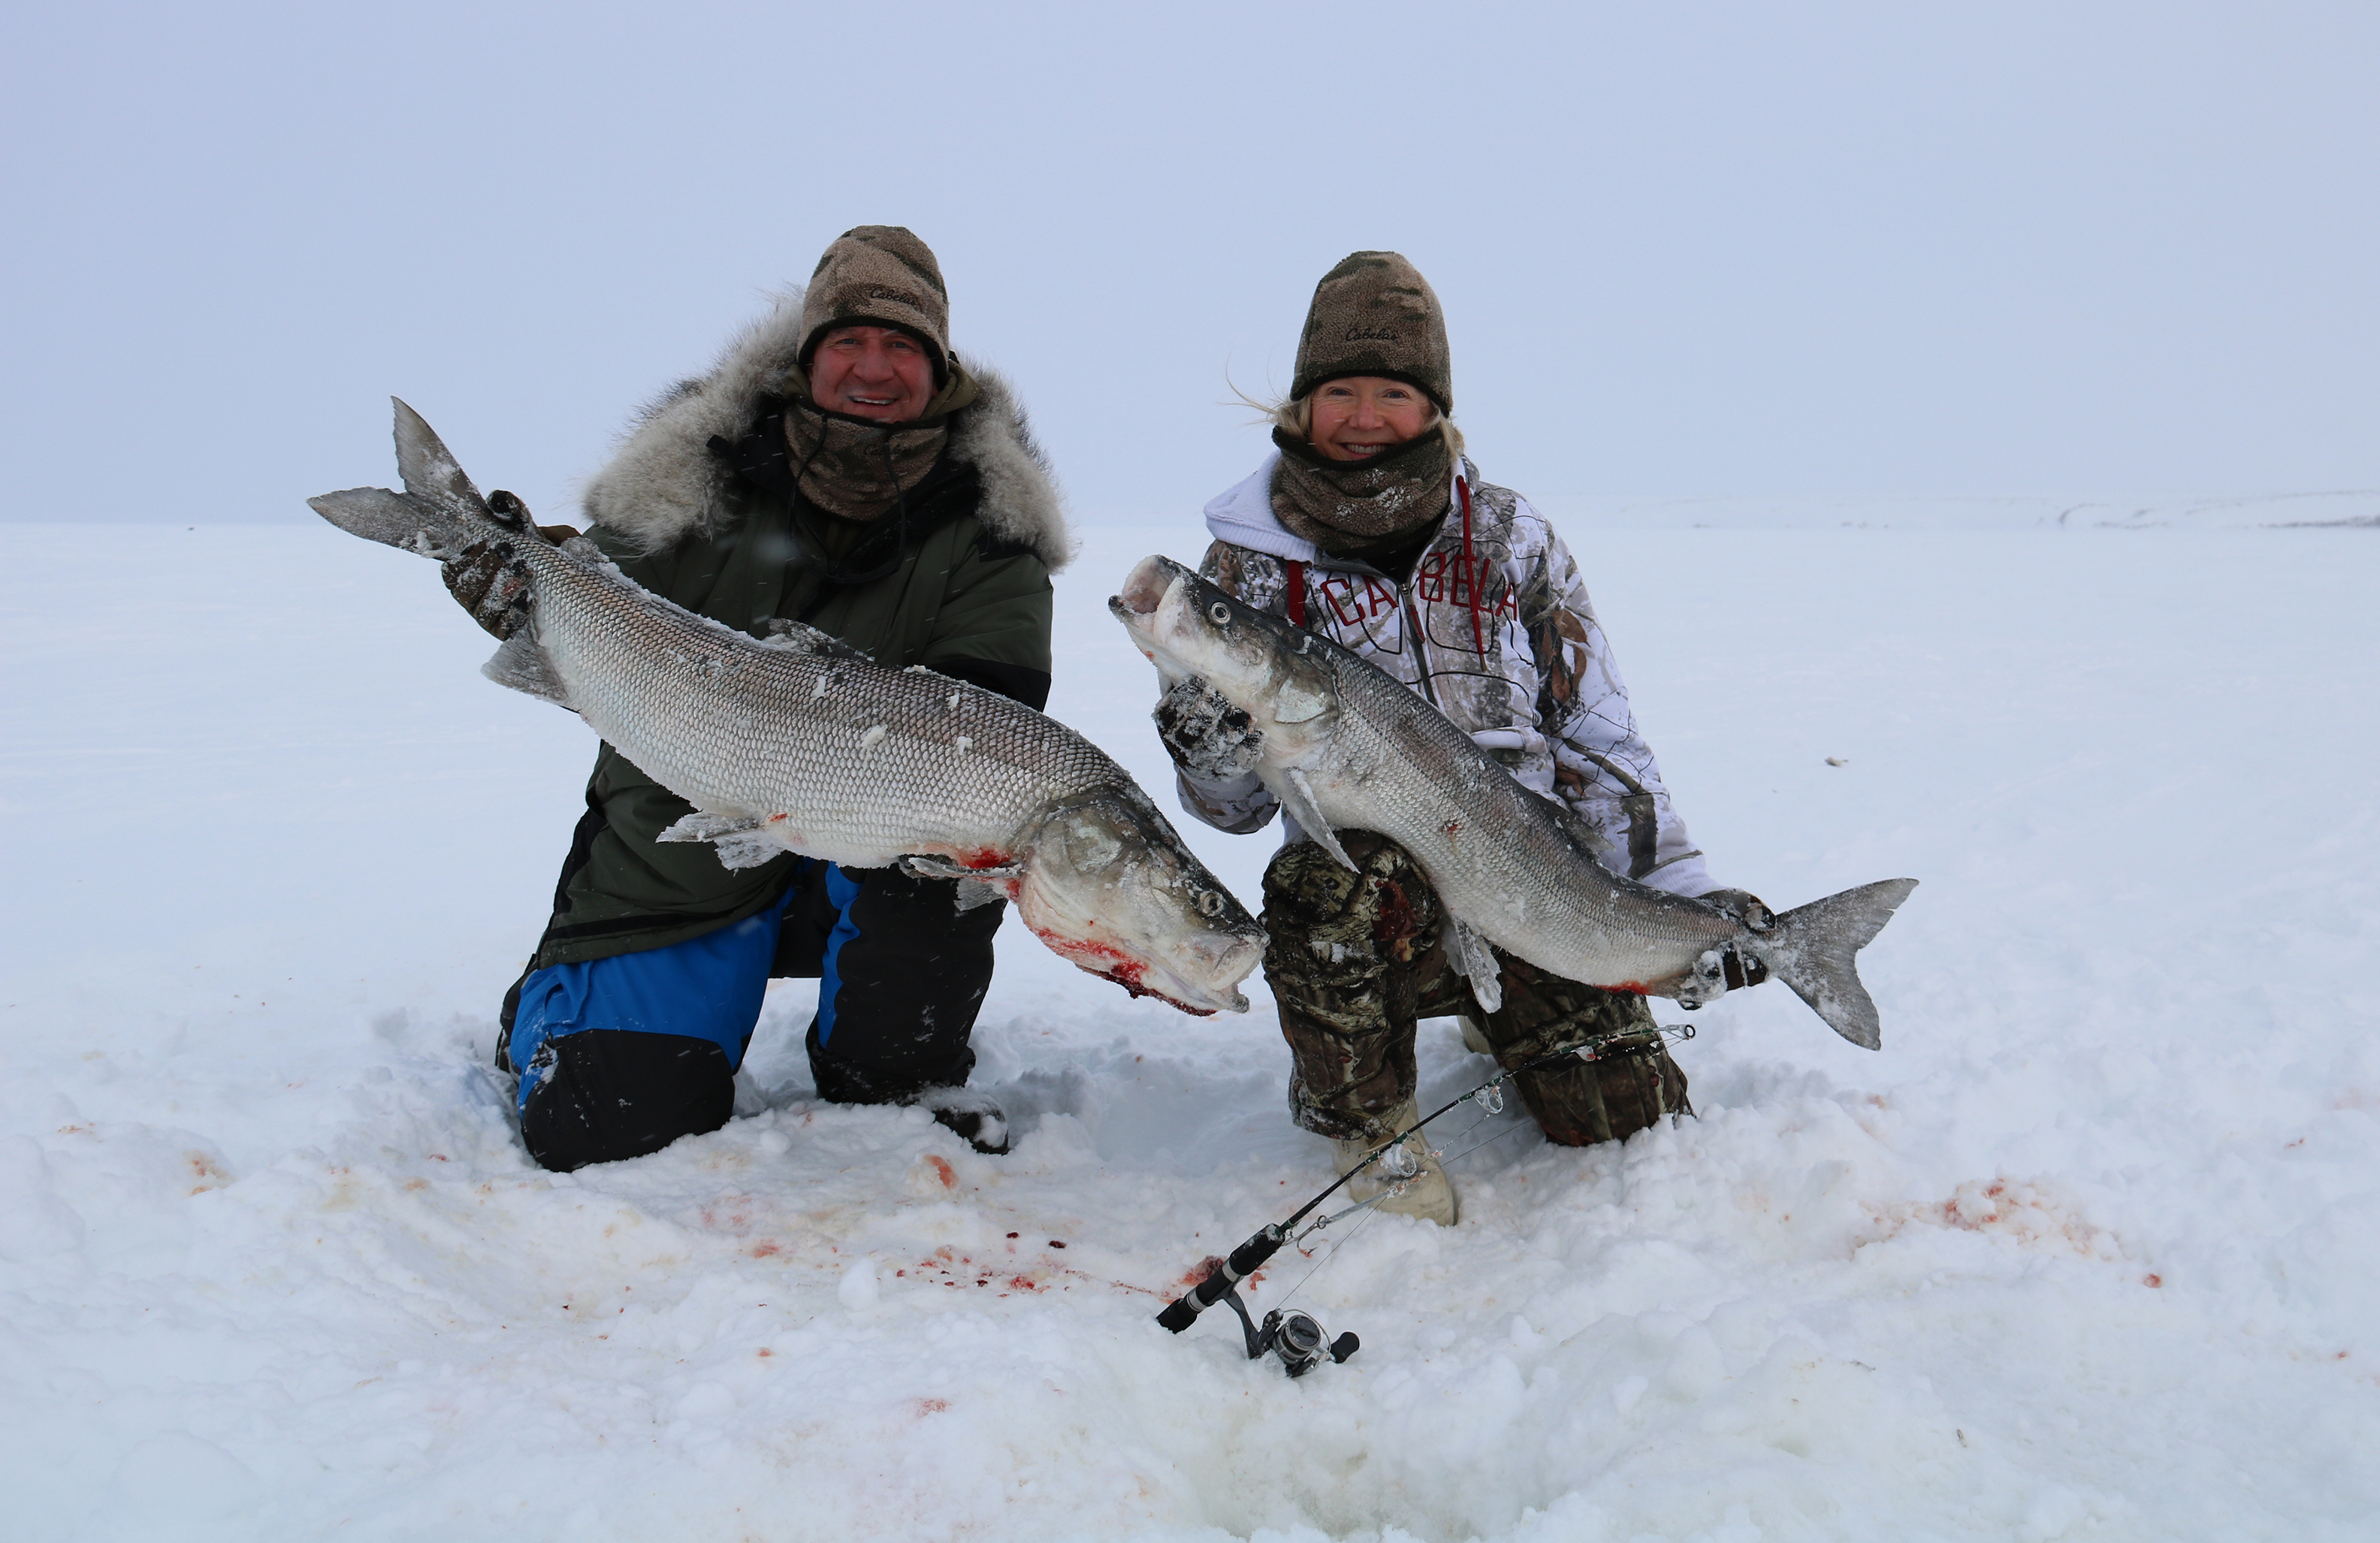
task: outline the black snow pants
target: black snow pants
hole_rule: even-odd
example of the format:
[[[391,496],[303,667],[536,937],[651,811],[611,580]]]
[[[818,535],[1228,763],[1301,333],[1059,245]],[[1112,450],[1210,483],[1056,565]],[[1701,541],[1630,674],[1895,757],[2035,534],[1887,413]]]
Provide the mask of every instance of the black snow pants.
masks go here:
[[[996,903],[959,912],[952,881],[911,877],[896,869],[852,870],[805,861],[781,904],[754,917],[667,947],[529,971],[505,998],[500,1062],[520,1071],[519,1110],[525,1143],[540,1165],[560,1171],[652,1153],[683,1136],[719,1128],[733,1112],[733,1085],[771,977],[818,978],[822,986],[806,1043],[820,1097],[843,1103],[898,1103],[936,1088],[965,1085],[975,1063],[970,1035],[993,970],[993,939],[1005,907]]]

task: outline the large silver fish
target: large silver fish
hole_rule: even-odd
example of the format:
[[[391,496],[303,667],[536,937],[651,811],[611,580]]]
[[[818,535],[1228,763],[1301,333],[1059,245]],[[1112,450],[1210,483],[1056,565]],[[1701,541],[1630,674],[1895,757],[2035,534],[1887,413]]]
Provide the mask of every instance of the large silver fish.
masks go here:
[[[315,510],[342,529],[441,561],[479,541],[497,541],[529,579],[532,618],[483,668],[492,679],[570,708],[650,776],[696,807],[661,839],[712,842],[727,868],[751,867],[788,851],[858,869],[891,867],[958,881],[961,905],[1007,894],[1023,921],[1053,950],[1086,970],[1197,1014],[1247,1009],[1237,986],[1260,961],[1265,935],[1119,765],[1066,725],[995,693],[922,669],[891,670],[814,629],[789,623],[765,642],[689,612],[636,586],[583,537],[553,546],[528,520],[493,512],[430,427],[401,401],[395,403],[398,460],[407,492],[358,488],[309,500]]]
[[[1724,951],[1730,946],[1767,966],[1844,1038],[1872,1050],[1880,1044],[1876,1009],[1856,974],[1855,958],[1916,884],[1907,878],[1867,884],[1781,914],[1761,933],[1712,905],[1613,875],[1595,859],[1595,835],[1565,808],[1526,789],[1427,701],[1366,660],[1332,641],[1242,604],[1182,564],[1153,556],[1137,565],[1109,606],[1170,686],[1196,676],[1250,716],[1259,733],[1257,774],[1305,832],[1346,863],[1333,830],[1361,828],[1390,837],[1412,853],[1453,917],[1448,953],[1488,1008],[1496,1007],[1496,967],[1479,938],[1568,979],[1701,1004],[1725,992]]]

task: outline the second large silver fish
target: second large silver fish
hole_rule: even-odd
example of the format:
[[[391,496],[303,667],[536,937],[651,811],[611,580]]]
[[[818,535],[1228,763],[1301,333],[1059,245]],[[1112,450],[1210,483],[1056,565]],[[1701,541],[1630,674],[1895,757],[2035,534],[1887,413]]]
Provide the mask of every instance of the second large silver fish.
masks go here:
[[[1613,875],[1595,859],[1595,835],[1566,809],[1525,788],[1431,704],[1364,659],[1330,640],[1243,604],[1178,562],[1153,556],[1136,565],[1110,607],[1169,684],[1197,676],[1250,717],[1260,733],[1258,775],[1305,832],[1345,861],[1332,831],[1361,828],[1390,837],[1411,852],[1458,923],[1448,939],[1450,955],[1492,1010],[1496,970],[1479,938],[1569,979],[1702,1004],[1725,991],[1725,949],[1761,960],[1844,1038],[1873,1050],[1881,1042],[1876,1009],[1856,973],[1855,958],[1916,884],[1906,878],[1870,883],[1783,913],[1762,933],[1709,905]]]

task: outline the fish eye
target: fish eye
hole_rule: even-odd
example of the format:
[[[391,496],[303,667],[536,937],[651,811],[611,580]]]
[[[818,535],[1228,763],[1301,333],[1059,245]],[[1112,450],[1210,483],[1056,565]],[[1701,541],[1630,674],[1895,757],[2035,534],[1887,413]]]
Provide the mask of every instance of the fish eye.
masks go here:
[[[1222,894],[1217,891],[1207,891],[1198,895],[1196,905],[1201,914],[1210,918],[1220,916],[1225,907]]]
[[[1218,601],[1209,606],[1208,614],[1213,623],[1219,626],[1227,624],[1231,614],[1229,606],[1223,601]]]

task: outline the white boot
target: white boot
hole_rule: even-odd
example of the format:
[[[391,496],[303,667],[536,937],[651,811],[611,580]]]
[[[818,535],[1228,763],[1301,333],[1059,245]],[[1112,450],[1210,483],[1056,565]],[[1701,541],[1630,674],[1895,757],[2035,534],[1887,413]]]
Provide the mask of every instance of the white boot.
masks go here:
[[[1375,1209],[1424,1218],[1444,1226],[1454,1226],[1458,1213],[1457,1200],[1450,1180],[1436,1157],[1430,1154],[1425,1133],[1416,1131],[1405,1136],[1401,1144],[1417,1170],[1403,1182],[1402,1191],[1378,1202]],[[1356,1201],[1368,1199],[1393,1186],[1397,1181],[1386,1166],[1396,1155],[1391,1153],[1368,1165],[1346,1188],[1350,1198]],[[1350,1172],[1381,1142],[1358,1138],[1352,1140],[1333,1140],[1335,1164],[1340,1174]],[[1416,1103],[1410,1099],[1380,1117],[1389,1129],[1406,1129],[1419,1117]]]

